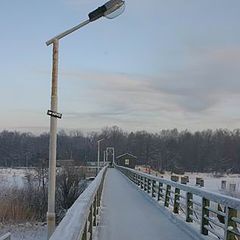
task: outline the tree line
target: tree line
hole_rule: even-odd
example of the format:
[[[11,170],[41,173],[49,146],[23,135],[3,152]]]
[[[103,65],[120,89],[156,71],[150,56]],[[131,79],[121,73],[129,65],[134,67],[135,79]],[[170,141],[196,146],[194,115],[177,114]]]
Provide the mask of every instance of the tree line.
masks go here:
[[[187,130],[179,131],[177,129],[167,130],[162,130],[156,133],[150,133],[145,131],[127,132],[115,126],[113,127],[107,127],[98,132],[93,132],[86,134],[76,130],[68,133],[62,130],[58,132],[57,153],[57,159],[74,159],[78,165],[83,165],[90,161],[96,161],[97,157],[97,140],[101,138],[105,139],[101,144],[101,150],[111,146],[115,148],[116,156],[127,152],[137,156],[137,164],[146,164],[162,171],[166,170],[183,169],[184,171],[201,172],[223,172],[240,173],[240,129],[232,130],[222,129],[191,132]],[[49,133],[44,133],[37,136],[31,133],[24,133],[8,131],[2,131],[0,134],[0,166],[6,167],[39,166],[48,161],[49,139]],[[101,152],[101,159],[103,159],[103,152]]]

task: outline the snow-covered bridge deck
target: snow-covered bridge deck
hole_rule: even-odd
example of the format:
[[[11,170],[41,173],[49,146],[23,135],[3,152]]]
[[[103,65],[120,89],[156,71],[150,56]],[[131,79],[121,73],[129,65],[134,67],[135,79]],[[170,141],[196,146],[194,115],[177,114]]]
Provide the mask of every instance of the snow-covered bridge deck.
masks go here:
[[[119,171],[115,169],[108,169],[103,190],[102,209],[98,235],[99,240],[120,240],[124,239],[135,240],[173,240],[177,239],[182,240],[188,240],[193,239],[186,232],[181,229],[172,221],[164,215],[154,202],[149,199],[132,183]]]

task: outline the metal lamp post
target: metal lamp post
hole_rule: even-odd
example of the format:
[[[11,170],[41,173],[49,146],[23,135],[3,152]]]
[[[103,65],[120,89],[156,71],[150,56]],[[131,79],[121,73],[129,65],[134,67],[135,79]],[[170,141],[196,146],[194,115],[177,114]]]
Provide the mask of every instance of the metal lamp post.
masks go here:
[[[88,14],[89,19],[72,28],[54,37],[46,42],[46,46],[53,45],[52,71],[51,106],[51,110],[48,110],[47,114],[50,116],[50,133],[49,156],[49,175],[48,198],[48,210],[47,214],[48,236],[48,240],[55,229],[55,197],[56,175],[56,158],[57,136],[57,118],[61,118],[62,114],[58,113],[57,106],[58,100],[57,96],[58,76],[58,69],[59,47],[59,40],[79,29],[92,22],[104,16],[108,18],[113,18],[119,16],[124,10],[125,6],[125,2],[122,0],[111,0],[107,2],[107,3]]]
[[[97,165],[97,175],[99,173],[100,165],[100,143],[105,139],[101,139],[97,141],[98,145],[98,152]]]
[[[106,159],[106,151],[104,149],[104,153],[103,151],[104,154],[103,159],[104,164],[103,164],[105,167]]]

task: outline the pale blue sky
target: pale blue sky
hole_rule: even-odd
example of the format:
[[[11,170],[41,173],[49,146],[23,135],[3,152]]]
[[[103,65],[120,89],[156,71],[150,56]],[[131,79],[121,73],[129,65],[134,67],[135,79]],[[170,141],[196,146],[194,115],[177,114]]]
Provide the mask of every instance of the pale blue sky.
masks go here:
[[[113,20],[101,19],[62,40],[60,44],[59,101],[59,112],[63,112],[63,119],[59,121],[59,128],[71,129],[96,130],[108,125],[116,125],[128,130],[136,130],[143,129],[155,131],[165,128],[175,128],[195,130],[220,127],[234,129],[240,126],[240,114],[239,110],[240,100],[240,0],[166,0],[126,0],[126,10],[121,16]],[[50,104],[51,59],[51,48],[44,44],[48,39],[86,19],[88,12],[105,2],[101,0],[64,0],[38,1],[26,0],[22,1],[2,0],[0,7],[1,50],[0,67],[1,84],[0,93],[0,106],[1,112],[0,129],[10,129],[40,131],[48,130],[49,118],[46,114]]]

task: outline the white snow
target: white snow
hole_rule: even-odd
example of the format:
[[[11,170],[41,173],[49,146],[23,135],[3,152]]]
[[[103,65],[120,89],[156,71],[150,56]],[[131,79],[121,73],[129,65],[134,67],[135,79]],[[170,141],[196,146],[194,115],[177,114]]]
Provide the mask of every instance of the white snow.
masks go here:
[[[0,237],[8,232],[12,233],[11,234],[11,240],[46,240],[47,238],[46,234],[47,230],[46,227],[39,223],[34,224],[26,223],[27,224],[22,224],[6,225],[0,224]]]
[[[23,187],[26,182],[26,178],[25,177],[27,173],[27,170],[25,169],[4,168],[3,168],[0,168],[0,188],[3,187]]]

